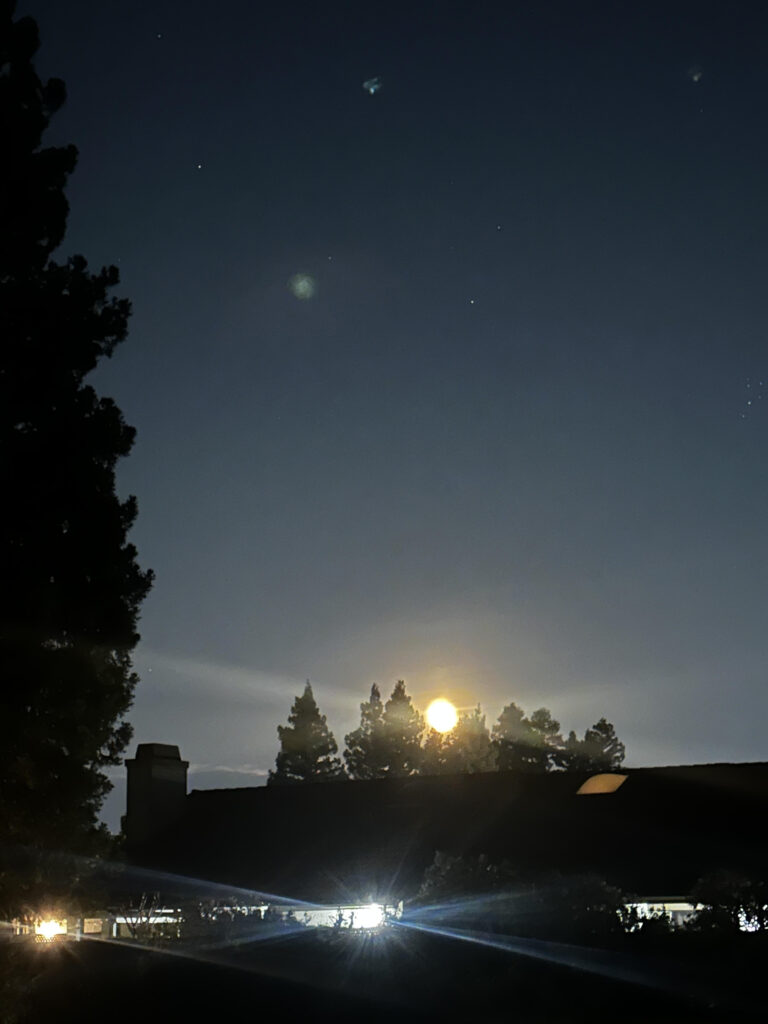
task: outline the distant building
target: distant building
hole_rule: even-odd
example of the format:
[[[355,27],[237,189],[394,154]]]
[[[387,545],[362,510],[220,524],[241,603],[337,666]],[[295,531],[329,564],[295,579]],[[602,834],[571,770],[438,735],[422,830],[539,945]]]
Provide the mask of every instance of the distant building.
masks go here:
[[[128,764],[127,812],[124,822],[130,860],[135,864],[213,882],[329,904],[363,904],[372,900],[391,902],[412,896],[436,851],[510,861],[524,871],[597,874],[643,902],[680,902],[702,875],[721,868],[751,874],[764,870],[768,846],[761,827],[768,809],[768,763],[699,765],[632,769],[600,776],[560,772],[541,774],[502,772],[452,776],[402,778],[187,792],[187,765],[176,746],[143,743]]]

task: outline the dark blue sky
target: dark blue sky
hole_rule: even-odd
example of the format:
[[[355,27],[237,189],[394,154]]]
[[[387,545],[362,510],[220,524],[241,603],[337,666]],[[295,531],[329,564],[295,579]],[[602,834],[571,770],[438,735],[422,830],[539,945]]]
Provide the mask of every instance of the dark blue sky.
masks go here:
[[[120,489],[138,495],[140,515],[132,536],[158,580],[143,609],[134,740],[176,742],[195,767],[193,785],[250,783],[274,763],[277,726],[307,676],[341,744],[374,680],[386,691],[402,676],[419,703],[443,693],[466,706],[480,701],[492,722],[505,702],[550,707],[565,729],[583,729],[603,713],[615,723],[632,764],[765,758],[768,378],[767,11],[762,3],[290,4],[30,0],[19,7],[41,23],[39,71],[66,79],[70,98],[46,140],[79,146],[68,234],[59,256],[81,251],[95,267],[116,262],[134,309],[129,338],[93,383],[116,398],[139,437],[119,472]],[[313,276],[316,293],[300,301],[288,286],[299,272]],[[106,813],[115,825],[122,797],[120,786]],[[384,84],[374,96],[361,88],[375,74]]]

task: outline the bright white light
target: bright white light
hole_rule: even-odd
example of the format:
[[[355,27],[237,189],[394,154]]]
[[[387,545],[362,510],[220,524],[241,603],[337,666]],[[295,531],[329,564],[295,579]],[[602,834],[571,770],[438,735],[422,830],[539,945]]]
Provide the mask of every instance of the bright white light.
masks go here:
[[[426,716],[429,726],[438,732],[443,733],[448,732],[454,728],[457,723],[458,717],[455,707],[446,699],[441,698],[433,701],[427,709]]]
[[[353,921],[351,927],[357,929],[371,929],[379,927],[384,923],[385,917],[384,907],[379,904],[370,904],[356,909],[355,908]]]
[[[66,927],[64,923],[56,920],[45,920],[38,923],[35,927],[35,934],[41,936],[44,941],[49,942],[57,935],[66,933]]]

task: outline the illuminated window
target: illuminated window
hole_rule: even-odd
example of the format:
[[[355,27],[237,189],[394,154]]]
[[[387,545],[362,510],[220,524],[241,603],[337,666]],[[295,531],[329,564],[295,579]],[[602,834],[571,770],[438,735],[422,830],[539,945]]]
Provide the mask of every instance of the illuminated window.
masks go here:
[[[581,785],[577,791],[577,795],[607,794],[616,792],[626,780],[628,776],[621,774],[615,774],[604,773],[591,776]]]

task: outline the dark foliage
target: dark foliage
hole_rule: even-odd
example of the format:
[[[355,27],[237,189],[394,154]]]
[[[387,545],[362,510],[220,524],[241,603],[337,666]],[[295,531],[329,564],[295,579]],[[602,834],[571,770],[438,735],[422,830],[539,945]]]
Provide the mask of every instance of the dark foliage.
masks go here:
[[[383,718],[384,714],[384,707],[378,686],[374,683],[371,689],[370,699],[360,705],[361,713],[360,726],[345,737],[346,748],[343,754],[349,776],[354,779],[369,779],[383,777],[387,771],[387,760]]]
[[[571,731],[562,749],[555,753],[554,762],[557,766],[572,771],[593,772],[614,771],[621,767],[625,757],[625,745],[618,740],[614,726],[603,717],[589,729],[585,731],[583,739],[578,739],[575,732]]]
[[[276,758],[276,769],[269,774],[268,784],[328,781],[345,778],[345,772],[337,755],[337,744],[327,725],[326,717],[320,713],[308,680],[303,693],[295,699],[286,726],[278,726],[281,749]]]
[[[484,854],[477,857],[453,855],[437,850],[432,862],[425,871],[421,886],[415,898],[415,904],[431,904],[440,901],[454,901],[468,897],[489,895],[509,888],[519,881],[519,873],[510,862],[493,863]]]
[[[686,925],[689,931],[713,935],[736,936],[742,928],[768,935],[768,883],[762,880],[748,877],[738,872],[722,870],[707,875],[700,879],[689,896],[689,901],[699,908]]]
[[[421,741],[424,725],[422,717],[414,707],[405,687],[404,681],[400,680],[396,684],[389,699],[383,705],[378,686],[372,685],[370,700],[361,704],[361,717],[360,726],[345,737],[346,747],[344,755],[350,777],[354,779],[369,779],[416,774],[422,767],[423,754]]]
[[[529,717],[515,703],[510,703],[502,711],[493,729],[493,740],[496,751],[496,765],[501,770],[512,770],[538,772],[546,771],[555,766],[557,757],[563,746],[559,722],[553,719],[548,709],[540,708]]]
[[[398,680],[385,706],[382,721],[385,750],[383,755],[388,776],[401,776],[414,774],[420,770],[422,759],[421,739],[424,727],[423,718],[414,707],[410,697],[406,692],[404,680]]]
[[[492,733],[496,756],[496,766],[501,770],[513,770],[531,772],[543,772],[555,769],[584,772],[614,771],[620,767],[625,757],[625,746],[618,739],[613,725],[603,717],[588,730],[580,740],[572,730],[565,742],[560,732],[560,723],[554,719],[547,708],[540,708],[527,717],[522,709],[511,702],[502,711]]]
[[[64,238],[68,208],[63,189],[78,157],[74,146],[41,149],[41,136],[66,97],[62,81],[41,82],[31,63],[38,46],[37,26],[31,18],[13,21],[13,3],[0,6],[0,225],[0,471],[7,488],[0,512],[0,555],[3,584],[0,600],[0,717],[4,726],[0,753],[0,837],[15,848],[92,851],[105,836],[96,826],[97,812],[110,785],[102,769],[117,762],[132,733],[125,719],[137,680],[131,665],[139,608],[153,577],[138,567],[135,548],[125,539],[138,511],[134,497],[120,502],[115,492],[115,465],[131,449],[135,435],[112,400],[98,396],[84,379],[126,337],[129,302],[107,295],[119,280],[114,266],[92,275],[80,255],[58,264],[50,256]],[[25,892],[4,873],[0,875],[0,900],[6,913],[46,881],[27,872]]]
[[[459,717],[456,725],[450,732],[442,734],[433,729],[429,729],[426,735],[421,773],[426,775],[453,774],[493,771],[496,767],[496,753],[486,723],[485,717],[479,705],[471,711],[462,713]]]
[[[460,714],[456,726],[446,734],[427,727],[406,692],[405,683],[399,680],[386,704],[382,702],[378,685],[372,685],[370,700],[362,703],[360,726],[345,737],[344,757],[349,776],[354,779],[369,779],[408,774],[439,775],[505,770],[539,773],[558,769],[583,772],[613,771],[621,767],[625,754],[624,745],[618,740],[613,725],[602,718],[579,739],[573,731],[565,741],[560,732],[560,724],[547,708],[539,708],[528,716],[515,702],[505,706],[490,734],[480,706]]]
[[[414,904],[428,907],[427,921],[435,919],[440,925],[465,929],[474,929],[549,940],[586,942],[607,941],[624,935],[635,921],[626,907],[627,898],[617,888],[591,874],[565,875],[559,873],[537,876],[521,872],[509,861],[494,862],[484,855],[475,857],[452,855],[438,852],[425,874]]]

